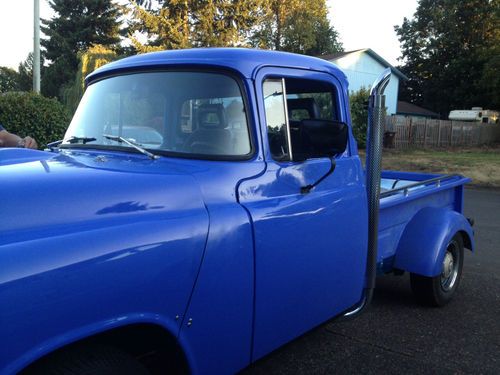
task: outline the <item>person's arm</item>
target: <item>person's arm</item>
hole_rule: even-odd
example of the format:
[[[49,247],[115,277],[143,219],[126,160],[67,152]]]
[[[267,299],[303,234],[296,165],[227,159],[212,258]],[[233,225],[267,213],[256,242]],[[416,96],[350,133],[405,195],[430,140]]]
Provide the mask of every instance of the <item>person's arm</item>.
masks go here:
[[[20,147],[36,149],[38,147],[36,142],[33,138],[29,137],[22,138],[3,129],[4,130],[0,130],[0,147]]]

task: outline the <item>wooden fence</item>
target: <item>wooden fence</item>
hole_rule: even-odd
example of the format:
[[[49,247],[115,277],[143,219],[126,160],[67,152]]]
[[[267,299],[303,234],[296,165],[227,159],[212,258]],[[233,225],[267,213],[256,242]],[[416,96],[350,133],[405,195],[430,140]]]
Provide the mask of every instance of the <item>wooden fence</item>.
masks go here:
[[[493,143],[500,140],[500,124],[490,124],[429,119],[421,118],[415,118],[400,116],[387,116],[386,120],[385,131],[394,133],[393,147],[400,149],[419,147],[439,147],[462,146],[476,146]]]

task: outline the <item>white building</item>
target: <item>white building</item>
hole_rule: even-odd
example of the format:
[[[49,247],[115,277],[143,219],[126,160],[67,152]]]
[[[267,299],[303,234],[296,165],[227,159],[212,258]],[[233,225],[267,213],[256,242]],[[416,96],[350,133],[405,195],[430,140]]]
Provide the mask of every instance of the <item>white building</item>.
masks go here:
[[[346,74],[349,84],[349,92],[353,92],[357,91],[362,87],[370,89],[372,84],[384,69],[389,67],[392,72],[391,79],[389,84],[385,91],[387,112],[389,115],[397,113],[398,92],[400,80],[407,80],[408,78],[379,55],[372,50],[368,48],[346,52],[342,52],[334,54],[321,56],[320,57],[337,65]]]

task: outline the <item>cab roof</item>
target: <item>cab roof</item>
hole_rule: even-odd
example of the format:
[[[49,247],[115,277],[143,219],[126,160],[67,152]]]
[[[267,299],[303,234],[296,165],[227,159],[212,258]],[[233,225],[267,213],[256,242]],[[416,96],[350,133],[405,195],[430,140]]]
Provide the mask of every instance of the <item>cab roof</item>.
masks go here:
[[[347,81],[343,72],[332,63],[325,60],[309,56],[283,52],[241,48],[197,48],[195,49],[172,50],[142,54],[126,58],[104,65],[87,76],[85,81],[88,85],[95,80],[105,76],[124,72],[142,70],[149,68],[203,67],[227,69],[237,72],[247,78],[253,78],[259,68],[267,66],[297,68],[325,72],[333,75],[339,79],[343,85],[347,87]]]

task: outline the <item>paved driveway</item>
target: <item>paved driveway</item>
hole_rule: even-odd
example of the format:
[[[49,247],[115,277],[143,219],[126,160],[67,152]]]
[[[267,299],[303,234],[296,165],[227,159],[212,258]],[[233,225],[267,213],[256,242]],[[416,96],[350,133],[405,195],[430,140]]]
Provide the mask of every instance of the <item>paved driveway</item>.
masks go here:
[[[463,278],[455,299],[444,308],[424,308],[414,302],[409,285],[409,277],[386,276],[378,279],[373,304],[365,314],[349,322],[333,322],[311,332],[266,357],[244,372],[245,375],[266,374],[332,374],[336,373],[433,374],[500,374],[500,191],[468,189],[466,193],[465,215],[475,219],[477,250],[475,254],[466,253]]]

